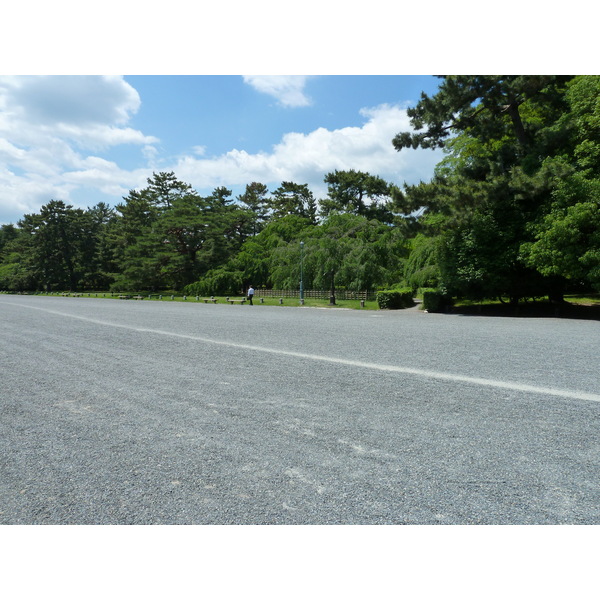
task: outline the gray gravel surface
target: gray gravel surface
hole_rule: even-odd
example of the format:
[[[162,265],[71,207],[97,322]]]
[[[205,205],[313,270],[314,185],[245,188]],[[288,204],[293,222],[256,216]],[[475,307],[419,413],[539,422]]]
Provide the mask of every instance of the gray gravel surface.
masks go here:
[[[600,395],[599,374],[600,325],[597,321],[472,317],[426,314],[416,310],[380,312],[277,307],[0,295],[0,524],[600,524]]]

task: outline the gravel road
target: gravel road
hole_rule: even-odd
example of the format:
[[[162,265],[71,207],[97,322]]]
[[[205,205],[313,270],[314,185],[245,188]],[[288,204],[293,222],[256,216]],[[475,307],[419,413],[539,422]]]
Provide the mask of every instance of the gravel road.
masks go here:
[[[600,322],[575,320],[472,317],[405,311],[368,311],[73,298],[0,295],[0,524],[600,524]]]

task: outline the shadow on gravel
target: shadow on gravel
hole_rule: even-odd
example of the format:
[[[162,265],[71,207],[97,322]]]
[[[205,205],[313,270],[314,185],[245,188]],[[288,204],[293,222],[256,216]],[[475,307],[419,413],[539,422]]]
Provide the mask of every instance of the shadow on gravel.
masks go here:
[[[559,305],[540,302],[541,303],[520,304],[516,307],[508,305],[479,305],[454,307],[449,313],[461,316],[478,316],[540,318],[560,318],[571,319],[600,320],[600,305],[587,305],[564,303]]]

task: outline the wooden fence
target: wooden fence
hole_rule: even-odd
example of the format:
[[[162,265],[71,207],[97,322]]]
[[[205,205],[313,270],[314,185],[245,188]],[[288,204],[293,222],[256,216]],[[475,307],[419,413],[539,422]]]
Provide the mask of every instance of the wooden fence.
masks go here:
[[[335,295],[336,299],[341,300],[366,300],[370,301],[376,299],[376,292],[365,291],[336,290]],[[297,290],[255,289],[255,297],[300,298],[300,290]],[[330,290],[304,290],[304,299],[330,299]]]

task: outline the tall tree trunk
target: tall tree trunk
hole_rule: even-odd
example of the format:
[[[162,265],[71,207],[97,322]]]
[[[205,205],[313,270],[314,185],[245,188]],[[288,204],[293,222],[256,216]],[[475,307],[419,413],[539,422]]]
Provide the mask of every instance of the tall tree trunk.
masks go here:
[[[521,146],[526,147],[529,143],[529,138],[524,128],[523,123],[520,116],[518,105],[516,102],[512,102],[512,103],[506,106],[506,111],[511,118],[516,136]]]

